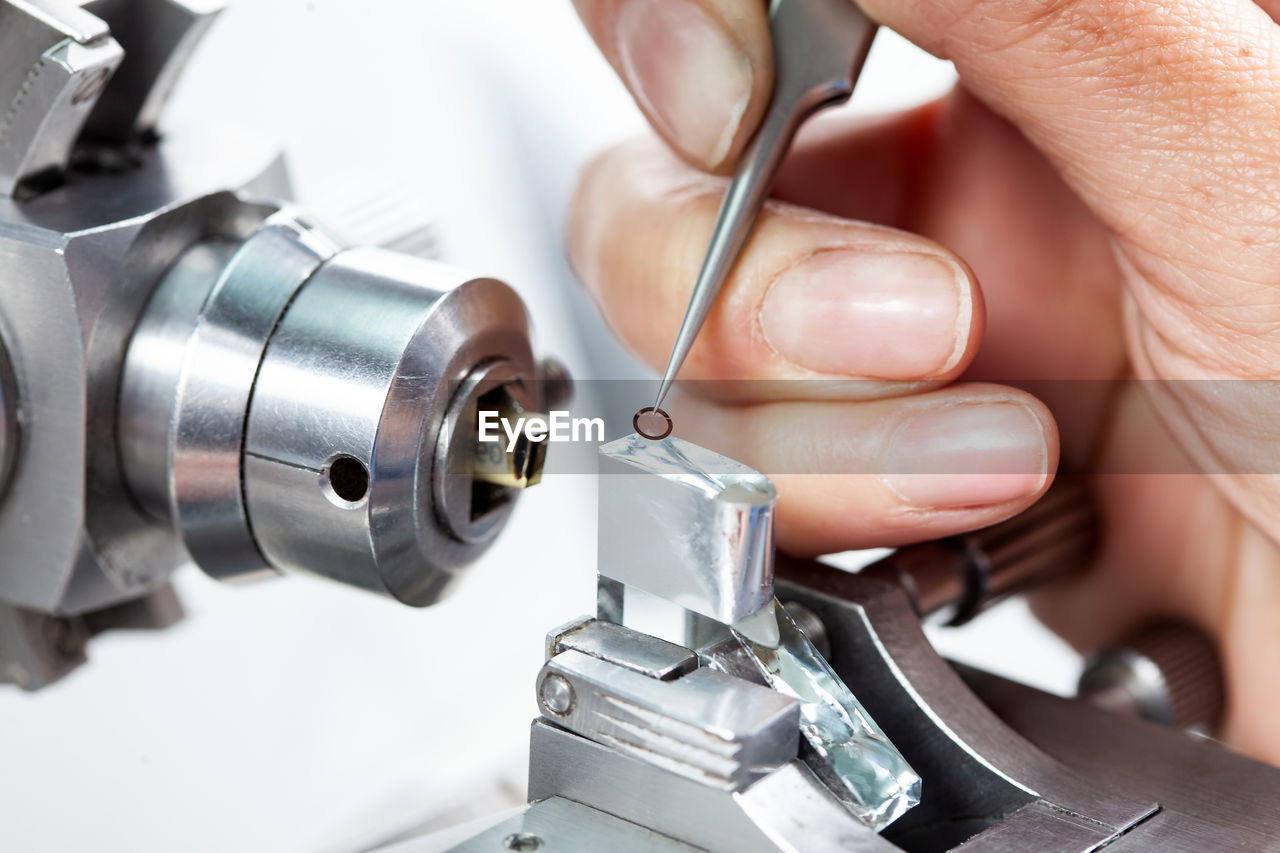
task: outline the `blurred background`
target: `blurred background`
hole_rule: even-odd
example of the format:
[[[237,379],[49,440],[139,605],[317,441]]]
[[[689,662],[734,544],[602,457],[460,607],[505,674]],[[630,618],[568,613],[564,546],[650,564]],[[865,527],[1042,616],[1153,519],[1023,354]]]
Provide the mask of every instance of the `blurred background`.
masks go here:
[[[107,634],[93,641],[89,665],[37,695],[0,688],[0,849],[130,851],[358,851],[412,832],[447,826],[524,801],[528,725],[536,712],[533,689],[546,630],[594,609],[595,495],[592,477],[554,474],[523,499],[504,535],[445,603],[423,611],[318,581],[291,577],[249,586],[223,586],[190,568],[176,578],[188,617],[176,627],[156,634]],[[164,126],[197,127],[214,136],[232,126],[268,136],[287,151],[298,198],[324,221],[356,241],[379,242],[414,225],[426,226],[432,253],[459,266],[506,280],[531,307],[539,350],[562,358],[579,378],[623,378],[644,375],[610,342],[562,258],[562,216],[577,171],[596,151],[646,129],[639,113],[582,28],[566,0],[242,0],[222,15],[181,84]],[[1003,604],[968,627],[934,632],[936,645],[953,657],[1061,694],[1072,691],[1080,661],[1015,602]],[[850,110],[878,113],[941,95],[954,82],[953,70],[889,33],[880,34]],[[834,560],[852,566],[870,555],[853,553]]]

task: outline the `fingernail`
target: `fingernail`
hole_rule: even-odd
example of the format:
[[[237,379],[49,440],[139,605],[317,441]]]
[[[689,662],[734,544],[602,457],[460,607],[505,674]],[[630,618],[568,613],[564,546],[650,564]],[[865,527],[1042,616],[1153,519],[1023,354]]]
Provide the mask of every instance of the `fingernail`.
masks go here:
[[[798,366],[825,373],[895,380],[921,379],[940,374],[956,365],[966,346],[972,313],[968,282],[961,268],[937,256],[911,253],[875,253],[836,250],[820,252],[784,271],[770,286],[761,306],[761,326],[766,341],[781,357]]]
[[[1030,410],[1014,402],[962,404],[922,411],[900,425],[891,436],[884,462],[884,482],[908,504],[922,508],[948,508],[990,506],[1027,497],[1041,490],[1047,477],[1048,444],[1043,424]]]
[[[688,155],[712,167],[724,160],[748,105],[752,87],[752,69],[748,57],[707,12],[689,0],[624,0],[615,18],[615,43],[623,75],[639,101],[661,130]]]

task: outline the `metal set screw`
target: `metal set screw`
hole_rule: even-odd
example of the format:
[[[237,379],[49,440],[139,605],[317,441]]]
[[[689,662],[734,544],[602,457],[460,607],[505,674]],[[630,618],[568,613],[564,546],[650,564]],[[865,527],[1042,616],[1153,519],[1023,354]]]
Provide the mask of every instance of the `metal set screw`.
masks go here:
[[[544,709],[555,716],[563,716],[567,714],[573,709],[576,697],[572,686],[568,680],[561,676],[553,673],[547,676],[542,682],[539,689],[539,698]]]

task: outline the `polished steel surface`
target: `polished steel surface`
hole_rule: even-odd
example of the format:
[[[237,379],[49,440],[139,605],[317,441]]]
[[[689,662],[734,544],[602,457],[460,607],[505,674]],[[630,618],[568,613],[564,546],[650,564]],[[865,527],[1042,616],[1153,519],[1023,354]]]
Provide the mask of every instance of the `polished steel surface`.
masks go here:
[[[213,186],[203,191],[199,162],[164,163],[162,146],[133,177],[136,196],[112,176],[103,179],[120,193],[96,193],[97,181],[59,188],[21,205],[0,199],[0,270],[6,283],[0,291],[0,329],[20,394],[22,436],[6,500],[0,506],[0,540],[7,558],[0,566],[0,601],[46,613],[81,612],[135,596],[164,580],[185,558],[173,535],[137,509],[121,481],[116,430],[119,381],[128,340],[151,290],[167,266],[205,235],[243,236],[267,212]],[[132,214],[122,221],[111,218],[123,209]],[[159,202],[154,208],[140,202],[140,198]],[[228,175],[219,168],[208,177]],[[40,519],[38,531],[29,521]]]
[[[171,526],[158,524],[154,516],[141,509],[126,485],[121,457],[120,386],[130,339],[151,293],[168,268],[181,259],[189,248],[207,243],[242,243],[277,207],[248,201],[230,193],[216,192],[145,219],[115,267],[106,263],[101,242],[73,239],[67,251],[69,263],[82,282],[101,281],[108,288],[105,293],[81,286],[79,306],[82,320],[93,316],[93,330],[84,352],[86,406],[84,524],[89,535],[86,551],[102,565],[104,574],[121,594],[164,582],[174,567],[190,560]],[[81,591],[64,600],[69,612],[81,612],[93,599],[91,587],[72,584]],[[24,205],[30,208],[43,204],[45,196]],[[96,302],[98,311],[93,315],[87,309]]]
[[[0,3],[0,196],[13,195],[25,181],[65,168],[82,127],[111,76],[123,59],[123,52],[103,22],[72,4],[38,0],[5,0]]]
[[[124,365],[119,414],[122,468],[132,495],[153,517],[173,524],[194,561],[213,576],[228,578],[275,570],[307,571],[421,605],[436,600],[452,578],[493,540],[510,511],[516,491],[474,482],[475,407],[483,394],[501,392],[531,409],[537,368],[528,344],[528,318],[518,297],[500,282],[470,277],[441,264],[373,249],[346,250],[289,211],[272,214],[247,240],[205,240],[189,249],[161,281],[134,333]],[[358,480],[357,494],[335,486],[334,465],[345,466]],[[447,506],[439,497],[446,486],[456,503]],[[483,509],[473,490],[489,500]]]
[[[1038,851],[1267,851],[1280,850],[1280,819],[1272,806],[1280,796],[1280,770],[1234,754],[1201,738],[1049,695],[970,668],[949,669],[926,645],[913,651],[889,627],[910,608],[876,581],[869,581],[861,599],[869,610],[824,595],[808,588],[812,605],[832,627],[838,657],[872,683],[881,677],[874,662],[892,651],[903,669],[890,671],[891,681],[877,701],[889,703],[901,687],[908,703],[923,703],[935,695],[931,682],[911,680],[950,672],[941,689],[953,702],[931,706],[936,715],[921,729],[908,719],[894,722],[916,732],[911,751],[927,757],[930,781],[922,808],[932,813],[927,821],[906,819],[880,836],[853,822],[804,764],[791,762],[732,795],[605,744],[594,742],[544,720],[535,721],[531,743],[530,798],[534,801],[563,798],[711,851],[990,851],[996,853]],[[997,796],[990,779],[977,770],[1002,765],[1045,779],[1044,796],[1012,784]],[[980,753],[950,751],[947,740],[973,730],[983,716],[1002,733]],[[852,633],[881,633],[890,639],[889,647],[840,644]],[[861,579],[847,574],[839,581],[848,593]],[[782,580],[790,593],[805,597],[793,580]]]
[[[774,57],[774,89],[768,110],[741,159],[720,208],[708,248],[652,407],[659,408],[700,330],[749,239],[780,166],[800,125],[818,110],[845,102],[851,95],[877,28],[850,0],[770,0],[769,17]]]
[[[601,574],[597,576],[596,616],[599,620],[621,625],[624,621],[626,586],[620,582]]]
[[[626,667],[649,677],[661,680],[671,680],[687,674],[698,667],[698,656],[690,649],[610,622],[582,617],[548,633],[547,659],[570,649]]]
[[[1122,647],[1108,650],[1090,659],[1081,675],[1077,695],[1111,712],[1133,715],[1160,725],[1174,725],[1174,715],[1172,699],[1164,674],[1156,663],[1133,648]]]
[[[680,647],[652,646],[656,639],[621,625],[623,585],[600,576],[601,613],[611,624],[577,619],[548,634],[548,661],[538,680],[542,716],[532,727],[530,800],[563,797],[709,851],[867,850],[1086,853],[1101,850],[1280,850],[1280,831],[1272,805],[1280,793],[1280,770],[1242,758],[1196,736],[1098,710],[1084,702],[1059,699],[968,668],[951,666],[934,651],[921,627],[917,601],[898,573],[848,573],[818,563],[778,556],[777,595],[828,641],[830,667],[852,688],[924,780],[920,803],[878,834],[859,822],[835,793],[838,784],[802,743],[799,756],[729,791],[700,764],[690,765],[688,748],[716,732],[705,714],[683,713],[688,704],[669,701],[672,689],[693,683],[711,665],[726,661],[723,684],[707,684],[710,693],[741,690],[767,678],[743,653],[747,644],[703,615],[691,620],[701,668],[666,682],[656,660],[677,658]],[[1024,543],[1039,541],[1060,557],[1058,520],[1075,518],[1068,500],[1036,526],[1050,535],[1042,540],[1028,529],[987,532],[1002,564],[1040,565],[1019,557]],[[1162,634],[1160,643],[1138,643],[1154,658],[1185,663],[1187,647]],[[575,633],[608,632],[573,643]],[[623,707],[599,698],[625,695]],[[770,633],[752,624],[752,636]]]
[[[437,844],[429,837],[380,848],[381,853],[442,853],[447,850],[456,853],[505,853],[535,851],[550,853],[695,853],[698,848],[681,843],[634,823],[628,822],[564,798],[552,797],[530,805],[519,814],[501,821],[459,844]]]
[[[1216,743],[1179,730],[1104,711],[1080,701],[1060,698],[971,668],[960,667],[965,682],[1012,730],[1082,777],[1089,780],[1101,797],[1144,797],[1159,803],[1160,810],[1106,847],[1107,853],[1202,853],[1206,851],[1232,851],[1236,853],[1267,853],[1280,850],[1280,769],[1237,754]],[[1013,852],[1027,849],[1010,841],[995,850]]]
[[[628,667],[569,649],[547,661],[538,680],[538,694],[544,715],[561,727],[704,785],[724,790],[741,790],[766,773],[794,759],[798,745],[798,703],[771,690],[704,667],[670,680],[655,679]],[[548,709],[543,685],[549,678],[566,681],[575,699],[567,710]]]
[[[106,21],[113,37],[125,51],[124,59],[86,122],[85,130],[100,140],[127,141],[144,138],[155,132],[162,111],[187,62],[223,7],[223,3],[210,0],[89,0],[82,3],[84,10]]]
[[[171,435],[174,425],[175,396],[180,384],[189,340],[209,293],[240,244],[230,239],[209,239],[192,246],[171,267],[148,302],[147,309],[131,336],[125,360],[119,395],[120,424],[118,442],[121,467],[127,487],[135,500],[155,519],[166,522],[172,517],[170,472],[172,461]]]
[[[739,622],[773,600],[773,507],[777,492],[766,477],[738,462],[675,437],[653,442],[634,434],[600,447],[598,572],[604,576],[641,589],[688,609],[725,623]]]
[[[795,760],[768,774],[744,790],[734,792],[707,785],[629,753],[598,743],[541,720],[533,724],[530,751],[529,799],[537,802],[557,795],[637,824],[701,849],[726,853],[834,853],[845,850],[857,853],[890,853],[898,849],[854,818],[805,765]]]
[[[121,457],[127,485],[147,510],[176,524],[194,561],[215,577],[237,577],[269,570],[254,541],[245,506],[241,469],[246,415],[267,344],[297,289],[338,249],[335,243],[288,211],[272,215],[241,247],[215,241],[193,247],[162,281],[135,331],[126,357],[121,386]]]
[[[178,540],[133,503],[122,481],[116,430],[120,372],[129,337],[157,280],[189,246],[207,239],[243,240],[272,207],[236,197],[235,189],[279,190],[275,150],[228,130],[215,136],[201,131],[172,134],[158,145],[134,148],[117,169],[65,172],[84,118],[99,98],[121,51],[103,21],[71,3],[0,1],[0,194],[0,330],[20,400],[20,430],[6,498],[0,505],[0,602],[46,614],[85,614],[144,594],[162,584],[186,556]],[[25,180],[18,196],[6,194]]]
[[[45,674],[65,672],[51,644],[32,644],[47,621],[83,619],[146,599],[192,559],[218,578],[296,569],[352,581],[416,604],[431,603],[501,529],[518,492],[502,483],[479,486],[473,476],[475,436],[462,447],[459,423],[479,399],[453,397],[467,377],[484,372],[487,392],[532,412],[542,406],[539,370],[529,347],[528,316],[507,286],[389,254],[352,252],[330,265],[339,244],[278,200],[291,192],[277,151],[222,125],[155,132],[160,109],[220,4],[193,0],[92,0],[83,4],[0,0],[0,279],[0,567],[0,605],[18,613],[8,648],[0,644],[0,669],[30,649],[43,648]],[[536,481],[537,465],[523,465],[520,484]],[[320,386],[321,395],[299,402],[294,391]],[[32,687],[52,679],[12,678]],[[570,385],[560,370],[557,394]],[[312,344],[324,357],[307,361]]]
[[[535,381],[537,367],[529,345],[529,319],[519,296],[499,281],[473,277],[442,264],[374,249],[351,249],[328,261],[300,290],[279,322],[259,367],[245,427],[244,494],[254,538],[271,566],[313,573],[386,594],[411,605],[430,605],[494,539],[511,511],[516,490],[494,491],[473,481],[475,430],[450,419],[464,414],[452,405],[469,375],[480,366],[499,361],[511,367],[501,382],[506,388]],[[324,473],[337,455],[356,460],[367,471],[367,490],[354,501],[336,500],[324,487]],[[460,490],[458,509],[467,524],[461,534],[450,527],[436,498],[438,481]],[[460,441],[457,457],[437,457],[442,433]]]
[[[619,745],[614,730],[585,726],[581,705],[590,691],[586,681],[565,676],[579,665],[598,671],[597,678],[626,678],[628,696],[667,709],[660,692],[696,675],[665,683],[571,651],[551,659],[539,682],[554,672],[572,686],[573,710],[566,715],[544,710],[544,720],[535,724],[531,752],[530,798],[562,796],[709,850],[804,850],[845,849],[927,851],[956,849],[1001,851],[1028,850],[1085,853],[1140,835],[1160,806],[1142,793],[1101,788],[1021,738],[979,701],[928,645],[906,595],[896,585],[819,566],[783,560],[779,591],[815,613],[832,640],[832,664],[855,688],[925,780],[921,803],[878,835],[860,824],[832,792],[831,783],[799,760],[778,767],[725,798],[721,787],[660,759],[661,753]],[[557,659],[574,665],[566,670],[553,667]],[[625,658],[625,643],[610,654]],[[840,586],[839,596],[820,590]]]
[[[548,713],[556,717],[568,716],[574,709],[577,702],[577,695],[571,683],[564,676],[553,673],[543,678],[539,684],[538,691],[538,701],[541,708]]]

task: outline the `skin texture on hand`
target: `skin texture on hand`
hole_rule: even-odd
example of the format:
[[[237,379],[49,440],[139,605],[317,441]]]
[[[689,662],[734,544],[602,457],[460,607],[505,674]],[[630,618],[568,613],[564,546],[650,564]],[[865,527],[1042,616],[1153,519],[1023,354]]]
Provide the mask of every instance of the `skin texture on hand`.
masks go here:
[[[803,131],[757,233],[686,364],[684,379],[822,379],[820,399],[691,399],[671,408],[677,422],[728,444],[723,448],[765,471],[803,471],[802,459],[866,460],[865,474],[779,474],[779,541],[789,550],[811,553],[915,541],[990,523],[1024,508],[1044,490],[1060,455],[1073,469],[1091,472],[1107,519],[1104,552],[1090,570],[1037,596],[1037,613],[1083,651],[1112,642],[1155,617],[1182,618],[1217,636],[1228,671],[1227,741],[1257,757],[1280,764],[1280,727],[1270,722],[1280,689],[1280,475],[1280,421],[1269,395],[1220,391],[1280,376],[1280,139],[1280,56],[1274,4],[1231,0],[863,0],[868,14],[957,66],[963,87],[940,101],[900,115],[859,122],[832,116]],[[723,183],[705,172],[728,170],[758,121],[771,71],[763,5],[727,0],[662,0],[666,13],[645,15],[643,48],[623,12],[637,0],[576,0],[585,22],[678,158],[652,142],[633,143],[602,156],[585,174],[572,216],[570,253],[618,336],[656,369],[664,362],[705,246]],[[740,71],[720,111],[678,102],[719,62]],[[673,48],[662,27],[686,28],[693,15],[722,28],[719,47],[703,54],[691,42]],[[1115,385],[1107,399],[1083,400],[1069,380],[1106,382],[1130,377],[1160,382]],[[663,55],[665,84],[639,68],[636,50]],[[978,452],[984,473],[937,473]],[[998,383],[1039,381],[1039,399]]]

